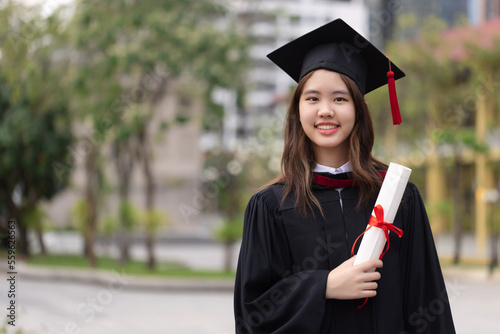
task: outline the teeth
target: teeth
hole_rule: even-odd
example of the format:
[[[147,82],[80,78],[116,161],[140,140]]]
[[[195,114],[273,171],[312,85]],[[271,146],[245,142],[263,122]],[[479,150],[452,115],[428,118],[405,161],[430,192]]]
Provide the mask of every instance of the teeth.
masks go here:
[[[328,130],[340,127],[337,125],[318,125],[317,128],[323,130]]]

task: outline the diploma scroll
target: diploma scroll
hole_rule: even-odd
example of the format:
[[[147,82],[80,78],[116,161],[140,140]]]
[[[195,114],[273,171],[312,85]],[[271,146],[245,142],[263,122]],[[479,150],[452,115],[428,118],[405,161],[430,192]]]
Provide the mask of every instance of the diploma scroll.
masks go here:
[[[374,206],[381,205],[383,209],[384,217],[384,222],[392,224],[397,212],[410,175],[412,170],[401,165],[391,162]],[[363,237],[355,260],[354,265],[364,262],[371,259],[379,259],[385,246],[386,240],[385,233],[382,229],[368,225]],[[375,211],[371,214],[375,217]]]

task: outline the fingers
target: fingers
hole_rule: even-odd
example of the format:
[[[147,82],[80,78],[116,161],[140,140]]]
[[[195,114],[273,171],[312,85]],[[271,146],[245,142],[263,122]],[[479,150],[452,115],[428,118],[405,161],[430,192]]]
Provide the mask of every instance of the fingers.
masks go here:
[[[376,296],[377,295],[377,291],[375,290],[365,290],[363,291],[362,291],[359,297],[360,298],[371,298]]]
[[[376,296],[377,292],[376,289],[378,288],[378,284],[375,282],[367,282],[363,284],[358,293],[357,299],[358,298],[368,298]]]
[[[364,298],[368,298],[373,297],[377,295],[377,293],[376,289],[378,288],[378,284],[374,282],[367,282],[361,285],[360,285],[359,289],[356,290],[352,296],[352,299]]]
[[[352,257],[341,264],[330,272],[327,279],[326,296],[327,299],[353,299],[371,297],[375,296],[378,285],[375,281],[379,280],[381,278],[381,274],[374,269],[381,268],[383,264],[381,260],[370,260],[355,266],[353,264],[356,257]]]
[[[375,281],[380,279],[381,278],[381,274],[379,272],[375,271],[375,272],[366,273],[366,275],[364,277],[365,281]]]
[[[381,260],[373,259],[374,260],[369,260],[356,265],[359,269],[365,272],[373,271],[378,268],[382,268],[383,267],[383,263]]]
[[[379,285],[375,282],[367,282],[363,285],[362,290],[376,290],[378,286]]]

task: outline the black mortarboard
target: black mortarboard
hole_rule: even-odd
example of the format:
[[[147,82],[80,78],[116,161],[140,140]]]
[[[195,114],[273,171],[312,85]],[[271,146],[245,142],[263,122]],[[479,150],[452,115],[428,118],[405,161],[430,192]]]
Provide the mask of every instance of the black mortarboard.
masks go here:
[[[395,90],[394,81],[406,75],[380,51],[341,19],[337,19],[292,41],[267,55],[269,59],[277,65],[288,74],[298,83],[304,75],[316,69],[326,69],[347,75],[356,83],[363,95],[389,83],[389,90],[394,124],[401,123]]]

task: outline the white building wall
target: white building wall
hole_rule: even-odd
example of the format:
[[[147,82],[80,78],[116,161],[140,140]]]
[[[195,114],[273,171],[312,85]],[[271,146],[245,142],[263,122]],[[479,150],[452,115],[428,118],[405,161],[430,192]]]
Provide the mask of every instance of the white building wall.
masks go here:
[[[273,16],[262,15],[262,20],[257,19],[249,28],[250,33],[257,38],[257,42],[251,49],[250,54],[254,61],[254,65],[250,71],[249,78],[252,87],[247,96],[247,106],[252,116],[259,118],[259,113],[271,112],[276,101],[281,101],[288,96],[290,89],[296,83],[269,60],[265,56],[277,48],[294,39],[337,18],[341,18],[367,38],[369,34],[369,11],[362,0],[344,1],[325,1],[303,0],[288,1],[278,0],[270,0],[266,1],[250,1],[234,7],[240,16],[250,12],[273,13],[277,16],[273,21],[268,20]]]

